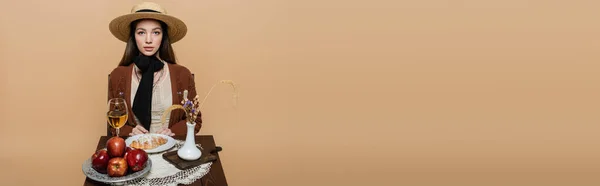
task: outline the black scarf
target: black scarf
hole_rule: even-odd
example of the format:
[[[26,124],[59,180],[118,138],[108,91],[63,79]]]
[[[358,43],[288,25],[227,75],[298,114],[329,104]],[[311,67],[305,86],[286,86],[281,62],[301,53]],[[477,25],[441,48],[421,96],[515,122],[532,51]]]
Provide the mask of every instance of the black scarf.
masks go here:
[[[164,64],[154,56],[138,55],[134,60],[135,65],[141,70],[142,76],[137,90],[134,98],[132,110],[135,115],[144,128],[148,130],[150,129],[151,115],[151,109],[154,77],[154,73],[162,69]]]

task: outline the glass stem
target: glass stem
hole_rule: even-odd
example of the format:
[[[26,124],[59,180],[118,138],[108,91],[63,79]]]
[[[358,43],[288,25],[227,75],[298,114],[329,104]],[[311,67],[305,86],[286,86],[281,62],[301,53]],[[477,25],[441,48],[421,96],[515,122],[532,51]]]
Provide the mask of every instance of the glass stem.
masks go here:
[[[114,136],[119,137],[119,128],[116,128],[116,135]]]

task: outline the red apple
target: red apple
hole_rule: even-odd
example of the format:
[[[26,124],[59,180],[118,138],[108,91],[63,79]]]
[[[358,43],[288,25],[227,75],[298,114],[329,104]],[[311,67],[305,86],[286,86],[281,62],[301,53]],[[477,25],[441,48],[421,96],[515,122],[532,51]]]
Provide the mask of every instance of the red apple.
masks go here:
[[[119,177],[123,176],[127,173],[128,167],[126,162],[124,158],[120,157],[114,157],[116,158],[111,158],[109,161],[107,171],[109,176],[112,177]]]
[[[126,160],[128,165],[134,173],[135,172],[145,169],[145,163],[146,163],[148,159],[148,155],[147,154],[144,150],[140,149],[134,149],[127,153]]]
[[[116,136],[114,137],[112,137],[107,141],[106,146],[108,153],[111,158],[118,157],[123,157],[124,154],[126,150],[126,144],[124,139],[120,137]]]
[[[123,158],[126,158],[128,153],[132,150],[134,150],[134,148],[128,147],[126,147],[126,150],[123,156]]]
[[[99,172],[104,174],[107,173],[107,166],[110,158],[106,150],[104,149],[103,149],[96,151],[92,156],[91,158],[92,162],[92,168]]]

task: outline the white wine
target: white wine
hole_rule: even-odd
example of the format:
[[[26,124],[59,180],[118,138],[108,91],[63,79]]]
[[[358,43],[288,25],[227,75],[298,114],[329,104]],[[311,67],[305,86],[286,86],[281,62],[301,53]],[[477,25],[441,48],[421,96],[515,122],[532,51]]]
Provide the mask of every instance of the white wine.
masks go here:
[[[116,129],[123,127],[126,122],[128,118],[127,113],[123,111],[109,111],[107,115],[108,119],[108,122],[110,126]]]

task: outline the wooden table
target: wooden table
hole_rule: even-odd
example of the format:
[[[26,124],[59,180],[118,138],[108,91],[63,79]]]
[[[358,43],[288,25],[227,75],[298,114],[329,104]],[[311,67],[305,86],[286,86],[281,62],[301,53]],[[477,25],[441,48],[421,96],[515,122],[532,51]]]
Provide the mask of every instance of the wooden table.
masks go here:
[[[227,184],[223,168],[219,157],[218,152],[214,154],[217,156],[217,160],[213,162],[210,169],[209,173],[208,173],[200,179],[190,185],[197,186],[227,186]],[[198,136],[195,136],[195,141],[197,144],[201,144],[204,149],[214,149],[216,146],[214,139],[212,135],[202,135]],[[98,150],[104,148],[107,141],[110,137],[108,136],[101,136],[96,149]],[[109,185],[86,178],[85,183],[84,181],[84,186],[88,186]],[[180,140],[185,140],[185,136],[174,136],[173,138]]]

